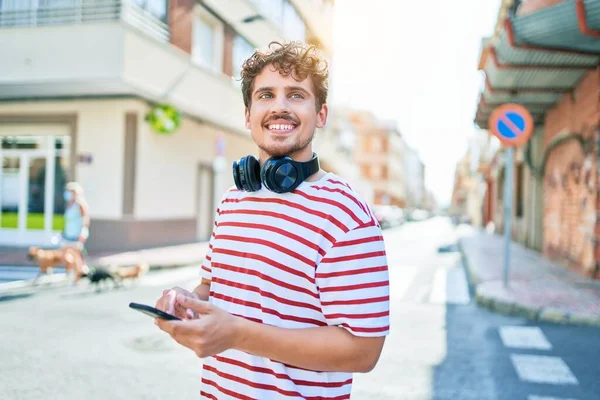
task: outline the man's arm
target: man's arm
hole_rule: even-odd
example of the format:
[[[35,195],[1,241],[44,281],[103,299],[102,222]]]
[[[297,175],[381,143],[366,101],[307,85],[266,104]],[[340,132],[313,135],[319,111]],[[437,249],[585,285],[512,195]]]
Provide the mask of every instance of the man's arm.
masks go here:
[[[236,318],[237,332],[234,347],[239,350],[305,369],[320,371],[351,372],[370,372],[375,366],[380,356],[386,337],[359,337],[353,335],[345,329],[333,326],[302,329],[286,329],[257,323],[241,318]]]
[[[176,299],[179,306],[193,310],[199,317],[189,321],[170,321],[156,320],[157,325],[164,331],[168,333],[180,344],[191,349],[201,358],[218,354],[228,349],[236,349],[256,355],[261,356],[296,367],[318,371],[353,372],[367,372],[373,369],[380,356],[385,338],[381,336],[375,337],[358,337],[340,327],[332,326],[298,329],[285,329],[259,323],[235,316],[210,303],[187,296],[178,295]]]

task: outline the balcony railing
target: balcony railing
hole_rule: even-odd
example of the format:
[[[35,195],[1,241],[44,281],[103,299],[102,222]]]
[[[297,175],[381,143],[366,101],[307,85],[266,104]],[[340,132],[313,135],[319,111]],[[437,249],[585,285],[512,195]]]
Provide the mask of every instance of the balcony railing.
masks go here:
[[[93,22],[122,21],[143,31],[158,40],[169,41],[169,28],[167,23],[141,7],[127,0],[74,0],[72,6],[44,6],[19,9],[0,9],[0,28],[26,27],[56,25],[82,24]]]

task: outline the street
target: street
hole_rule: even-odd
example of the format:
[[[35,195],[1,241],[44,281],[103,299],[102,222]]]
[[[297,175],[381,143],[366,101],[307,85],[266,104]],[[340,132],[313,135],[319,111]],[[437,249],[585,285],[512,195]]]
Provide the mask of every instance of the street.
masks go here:
[[[444,251],[438,251],[440,247],[452,245],[460,232],[446,219],[437,217],[423,222],[411,223],[385,231],[391,286],[391,334],[387,339],[379,364],[370,374],[355,374],[352,399],[413,399],[534,400],[567,399],[588,400],[600,398],[599,328],[533,323],[520,318],[502,316],[477,307],[472,298],[458,251],[451,246]],[[201,361],[192,352],[179,346],[154,326],[152,319],[127,307],[130,301],[153,305],[163,289],[176,285],[191,289],[197,282],[198,266],[152,272],[141,281],[124,289],[96,292],[86,285],[76,288],[49,286],[14,290],[0,295],[0,399],[199,399]]]

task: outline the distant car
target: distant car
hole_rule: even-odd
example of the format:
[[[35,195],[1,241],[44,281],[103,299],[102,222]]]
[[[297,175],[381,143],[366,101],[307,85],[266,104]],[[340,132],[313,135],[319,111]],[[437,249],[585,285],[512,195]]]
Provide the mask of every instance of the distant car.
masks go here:
[[[410,220],[413,221],[417,222],[419,221],[423,221],[429,218],[431,216],[430,215],[428,211],[419,209],[414,209],[410,214]]]
[[[402,209],[396,206],[382,205],[375,205],[373,208],[374,213],[377,220],[382,228],[383,229],[393,228],[394,227],[399,226],[405,222],[405,218],[404,213]]]

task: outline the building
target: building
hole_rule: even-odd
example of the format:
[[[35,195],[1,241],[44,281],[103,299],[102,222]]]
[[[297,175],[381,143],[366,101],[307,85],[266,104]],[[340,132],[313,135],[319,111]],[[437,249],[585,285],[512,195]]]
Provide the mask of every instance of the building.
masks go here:
[[[415,150],[407,146],[406,146],[404,159],[405,161],[405,165],[407,185],[406,195],[407,207],[413,209],[425,208],[425,200],[426,190],[424,181],[425,175],[425,167],[418,154]]]
[[[402,208],[406,206],[407,184],[405,165],[404,161],[406,145],[398,129],[392,123],[378,120],[374,115],[366,111],[351,110],[346,112],[355,133],[355,144],[353,154],[353,161],[358,167],[363,180],[370,182],[373,192],[373,204],[382,205],[394,205]]]
[[[449,213],[454,216],[465,218],[475,227],[483,227],[494,218],[488,217],[488,212],[485,208],[485,201],[487,193],[492,193],[488,188],[488,183],[486,177],[487,173],[487,169],[496,153],[499,145],[497,139],[491,137],[487,131],[478,131],[469,139],[467,153],[458,161],[455,173],[453,191]]]
[[[598,167],[600,104],[598,93],[600,89],[600,2],[577,0],[524,0],[520,1],[504,1],[500,11],[495,35],[484,43],[478,68],[485,72],[485,81],[479,98],[475,121],[481,128],[487,128],[490,115],[494,108],[504,103],[517,103],[526,107],[533,115],[536,128],[529,143],[515,152],[512,238],[540,251],[547,257],[561,261],[585,275],[599,277],[600,265],[600,233]],[[487,170],[486,218],[495,221],[500,228],[503,224],[504,157],[500,152],[490,163]]]
[[[422,208],[423,209],[427,211],[433,215],[439,214],[441,211],[440,207],[432,191],[428,190],[425,191],[424,202]]]
[[[0,246],[51,245],[62,227],[62,193],[65,182],[74,180],[82,183],[91,211],[92,224],[89,249],[121,249],[189,242],[209,238],[215,206],[223,191],[232,184],[231,163],[242,156],[255,153],[256,149],[244,125],[244,108],[238,79],[242,62],[257,47],[264,47],[273,39],[302,39],[314,44],[331,56],[333,1],[287,0],[202,0],[66,0],[54,1],[0,1],[0,46],[3,56],[0,65],[0,130],[2,169],[0,173]]]
[[[371,182],[363,177],[359,165],[354,162],[354,155],[357,139],[356,129],[350,120],[348,111],[334,107],[330,107],[327,124],[323,129],[318,130],[313,141],[315,150],[319,155],[322,169],[329,172],[332,172],[345,179],[354,190],[369,204],[374,204],[374,191],[372,187]]]

